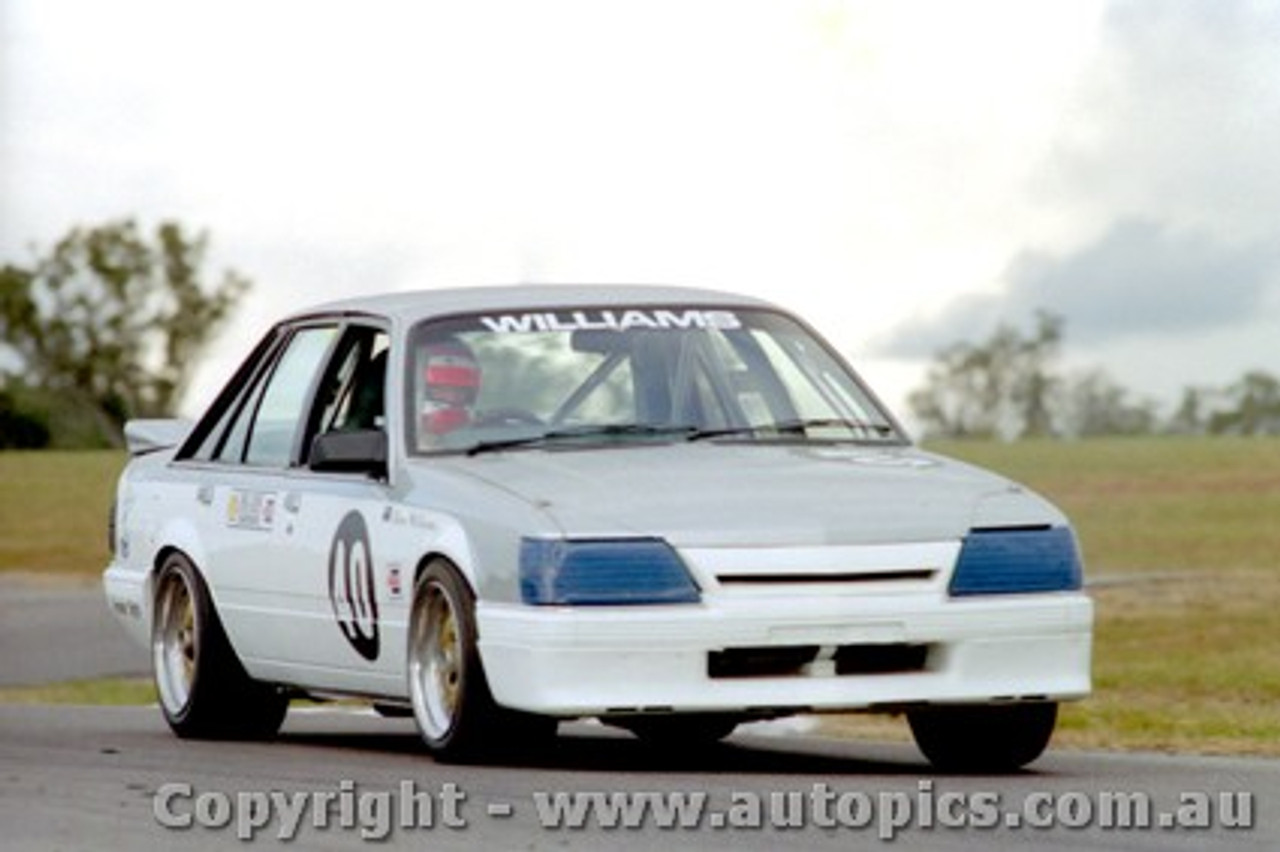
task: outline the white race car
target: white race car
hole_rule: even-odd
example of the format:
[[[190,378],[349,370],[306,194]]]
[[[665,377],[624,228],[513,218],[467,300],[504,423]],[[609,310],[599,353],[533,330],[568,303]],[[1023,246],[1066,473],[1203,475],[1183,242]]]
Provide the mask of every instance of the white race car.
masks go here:
[[[277,732],[292,696],[362,696],[387,712],[412,713],[428,747],[441,758],[460,759],[553,735],[557,720],[592,716],[657,741],[688,743],[721,739],[743,721],[826,711],[904,712],[922,752],[938,767],[1005,771],[1036,759],[1051,739],[1059,703],[1089,693],[1092,619],[1074,533],[1061,512],[1015,483],[919,449],[837,354],[801,321],[769,304],[739,296],[685,288],[527,286],[429,291],[354,299],[298,313],[272,328],[197,422],[134,421],[125,428],[132,457],[118,484],[105,589],[109,605],[132,634],[151,647],[161,710],[182,737],[263,737]]]

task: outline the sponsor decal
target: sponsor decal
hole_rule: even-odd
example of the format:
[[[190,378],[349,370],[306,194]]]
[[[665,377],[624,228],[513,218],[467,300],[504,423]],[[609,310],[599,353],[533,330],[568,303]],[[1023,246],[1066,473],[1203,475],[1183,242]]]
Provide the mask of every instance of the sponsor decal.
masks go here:
[[[730,311],[693,309],[602,309],[592,310],[533,312],[480,317],[480,322],[490,331],[496,333],[566,332],[593,330],[602,331],[626,331],[634,329],[671,330],[708,329],[726,331],[740,329],[742,325],[737,315]]]
[[[137,602],[123,599],[111,599],[111,607],[119,616],[126,617],[136,620],[140,619],[142,615],[141,607]]]
[[[414,528],[432,533],[438,532],[438,525],[426,514],[415,512],[411,512],[409,516],[409,525]]]
[[[378,659],[380,648],[378,611],[375,588],[372,552],[367,524],[360,512],[352,511],[345,516],[335,532],[329,555],[329,595],[338,627],[357,653],[368,661]]]
[[[406,526],[415,529],[433,533],[438,531],[437,523],[426,513],[420,511],[410,510],[398,507],[387,506],[383,510],[381,517],[383,522],[393,526],[400,527]]]
[[[251,530],[269,530],[274,522],[277,496],[274,492],[269,492],[240,489],[233,489],[228,498],[226,514],[227,525],[233,528]]]
[[[939,463],[930,459],[900,454],[852,451],[841,448],[818,448],[812,451],[813,456],[825,459],[848,462],[859,465],[881,467],[925,469],[938,466]]]
[[[402,596],[402,568],[398,565],[391,565],[388,570],[388,586],[389,596],[398,599]]]

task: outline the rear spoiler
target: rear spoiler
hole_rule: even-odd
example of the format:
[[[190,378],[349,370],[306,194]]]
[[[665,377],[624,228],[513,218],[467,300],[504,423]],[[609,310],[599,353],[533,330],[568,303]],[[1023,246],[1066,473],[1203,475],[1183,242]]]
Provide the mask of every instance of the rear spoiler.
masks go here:
[[[190,419],[137,419],[126,422],[124,429],[125,442],[130,455],[139,456],[174,447],[181,443],[190,431],[193,424]]]

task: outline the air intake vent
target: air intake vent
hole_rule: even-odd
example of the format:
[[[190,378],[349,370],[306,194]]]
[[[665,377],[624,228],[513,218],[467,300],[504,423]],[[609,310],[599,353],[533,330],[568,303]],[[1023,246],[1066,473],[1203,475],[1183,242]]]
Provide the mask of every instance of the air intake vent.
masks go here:
[[[826,648],[826,654],[818,645],[732,648],[710,653],[708,657],[708,676],[713,679],[726,679],[768,677],[864,676],[912,673],[926,670],[931,645],[924,644],[890,643],[886,644],[853,644]],[[825,663],[814,665],[821,656]]]
[[[723,585],[761,586],[766,585],[839,584],[862,585],[906,581],[919,582],[932,580],[938,572],[932,569],[904,569],[843,573],[800,573],[744,574],[728,573],[719,575],[717,579]]]

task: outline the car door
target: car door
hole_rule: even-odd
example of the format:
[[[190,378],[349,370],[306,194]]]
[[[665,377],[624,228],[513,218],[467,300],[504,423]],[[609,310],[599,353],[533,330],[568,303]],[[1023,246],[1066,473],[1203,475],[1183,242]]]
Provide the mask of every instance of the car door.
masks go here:
[[[282,665],[304,673],[309,685],[338,690],[392,695],[404,693],[404,628],[413,570],[412,536],[403,521],[405,513],[394,505],[388,479],[365,470],[312,470],[305,457],[281,482],[282,519],[275,533],[279,557],[271,569],[274,583],[289,596],[294,639],[283,644]],[[336,433],[354,435],[387,434],[388,335],[382,329],[358,324],[347,326],[318,390],[306,428],[307,438]]]
[[[205,508],[193,516],[202,552],[196,557],[210,587],[221,621],[240,659],[254,677],[286,680],[275,666],[288,656],[286,646],[296,638],[301,609],[299,591],[277,567],[282,559],[284,493],[296,474],[296,461],[319,376],[330,359],[342,331],[342,322],[319,321],[280,329],[253,372],[242,377],[244,382],[192,454],[181,462],[197,469],[199,484],[194,498]]]
[[[387,481],[364,472],[315,472],[306,465],[314,436],[327,431],[385,434],[385,394],[389,334],[374,322],[312,320],[280,331],[279,340],[262,355],[262,363],[231,401],[186,463],[199,467],[197,534],[203,544],[202,563],[225,628],[240,659],[254,677],[316,688],[393,693],[403,691],[403,590],[400,585],[401,558],[383,547],[381,518],[390,516]],[[404,550],[404,535],[395,539]]]

